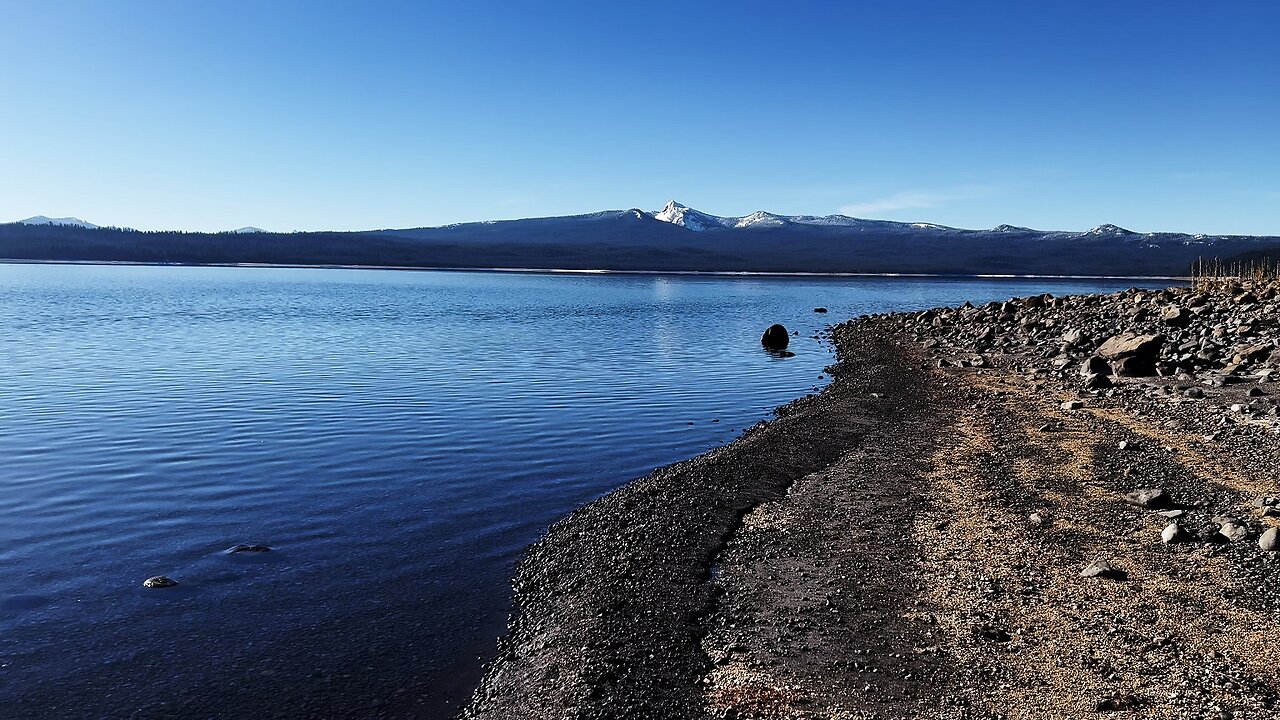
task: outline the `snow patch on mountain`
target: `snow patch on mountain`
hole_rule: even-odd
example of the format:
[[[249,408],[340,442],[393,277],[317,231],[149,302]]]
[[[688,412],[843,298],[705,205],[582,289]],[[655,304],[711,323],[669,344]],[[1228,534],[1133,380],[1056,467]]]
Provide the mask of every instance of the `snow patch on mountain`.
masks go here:
[[[942,231],[953,231],[950,227],[929,223],[916,223],[912,224],[889,221],[869,220],[840,215],[815,216],[803,215],[782,215],[760,210],[745,216],[718,216],[699,211],[672,200],[661,210],[652,213],[653,218],[699,232],[714,230],[780,227],[791,225],[827,226],[857,228],[865,230],[892,226]]]
[[[1087,231],[1087,234],[1096,236],[1105,235],[1133,235],[1137,233],[1113,224],[1102,224]]]
[[[38,215],[17,222],[26,225],[52,225],[73,226],[96,230],[99,226],[80,219],[73,217],[52,218],[47,216]]]
[[[755,226],[769,226],[776,227],[786,225],[787,219],[777,215],[763,211],[757,211],[743,217],[734,219],[725,218],[724,221],[734,220],[733,227],[740,228]]]

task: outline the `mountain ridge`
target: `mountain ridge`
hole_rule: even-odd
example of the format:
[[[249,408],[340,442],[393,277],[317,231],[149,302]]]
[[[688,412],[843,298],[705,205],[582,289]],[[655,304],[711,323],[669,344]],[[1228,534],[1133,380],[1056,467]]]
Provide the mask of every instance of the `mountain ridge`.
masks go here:
[[[0,259],[58,261],[220,264],[344,265],[418,268],[529,269],[860,274],[1184,276],[1195,262],[1280,249],[1280,237],[1135,232],[1106,223],[1084,231],[1042,231],[1007,224],[984,230],[843,216],[786,216],[760,210],[743,216],[717,216],[672,201],[656,212],[632,208],[566,216],[460,223],[431,227],[340,232],[270,233],[253,228],[217,233],[150,231],[20,222],[0,225]]]
[[[490,220],[465,221],[446,224],[372,230],[334,231],[293,231],[298,232],[348,232],[352,233],[393,232],[458,228],[471,226],[609,217],[625,214],[642,214],[661,221],[696,232],[719,231],[761,226],[780,226],[785,224],[850,227],[865,226],[894,226],[958,232],[984,232],[979,228],[964,228],[920,221],[913,222],[862,218],[840,214],[821,215],[786,215],[760,210],[741,216],[723,216],[711,214],[671,200],[661,210],[645,211],[635,207],[624,210],[608,210],[566,215]],[[1038,230],[1028,227],[1000,223],[989,232],[1021,232],[1063,235],[1132,235],[1147,236],[1180,235],[1200,239],[1223,237],[1270,237],[1233,234],[1180,233],[1163,231],[1137,232],[1109,223],[1103,223],[1083,231],[1061,230]],[[38,215],[14,222],[29,225],[66,225],[94,229],[106,228],[75,217],[54,218]],[[265,230],[251,225],[235,229],[219,231],[225,233],[291,234]],[[200,231],[171,231],[198,233]]]

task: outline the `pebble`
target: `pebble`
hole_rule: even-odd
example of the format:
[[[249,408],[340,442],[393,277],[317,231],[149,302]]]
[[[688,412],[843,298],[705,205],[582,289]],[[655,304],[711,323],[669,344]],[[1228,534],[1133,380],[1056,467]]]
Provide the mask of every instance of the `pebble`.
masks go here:
[[[1096,577],[1101,577],[1113,579],[1125,579],[1128,573],[1113,566],[1107,558],[1101,558],[1092,562],[1081,571],[1080,575],[1087,578]]]

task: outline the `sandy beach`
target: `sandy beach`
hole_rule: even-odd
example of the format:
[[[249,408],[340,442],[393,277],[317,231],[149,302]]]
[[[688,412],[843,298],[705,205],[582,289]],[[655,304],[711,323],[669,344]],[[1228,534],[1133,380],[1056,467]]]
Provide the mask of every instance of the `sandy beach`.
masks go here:
[[[792,403],[732,444],[631,483],[563,519],[529,550],[514,579],[517,608],[465,718],[1065,718],[1099,713],[1142,718],[1273,718],[1280,691],[1273,668],[1280,644],[1273,626],[1280,599],[1275,583],[1277,438],[1277,288],[1219,282],[1214,287],[1057,298],[1038,296],[984,306],[860,318],[831,329],[840,360],[825,391]]]

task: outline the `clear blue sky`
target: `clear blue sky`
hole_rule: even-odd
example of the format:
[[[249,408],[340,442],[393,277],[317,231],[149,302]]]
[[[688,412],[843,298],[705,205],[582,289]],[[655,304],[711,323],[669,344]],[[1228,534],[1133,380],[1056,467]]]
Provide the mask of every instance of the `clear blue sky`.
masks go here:
[[[712,213],[848,214],[979,228],[1003,223],[1078,230],[1108,221],[1135,229],[1280,234],[1280,2],[855,2],[845,3],[371,2],[263,1],[171,2],[16,0],[0,5],[0,221],[47,213],[133,227],[214,230],[253,225],[275,230],[404,227],[633,207],[656,209],[671,198]]]

